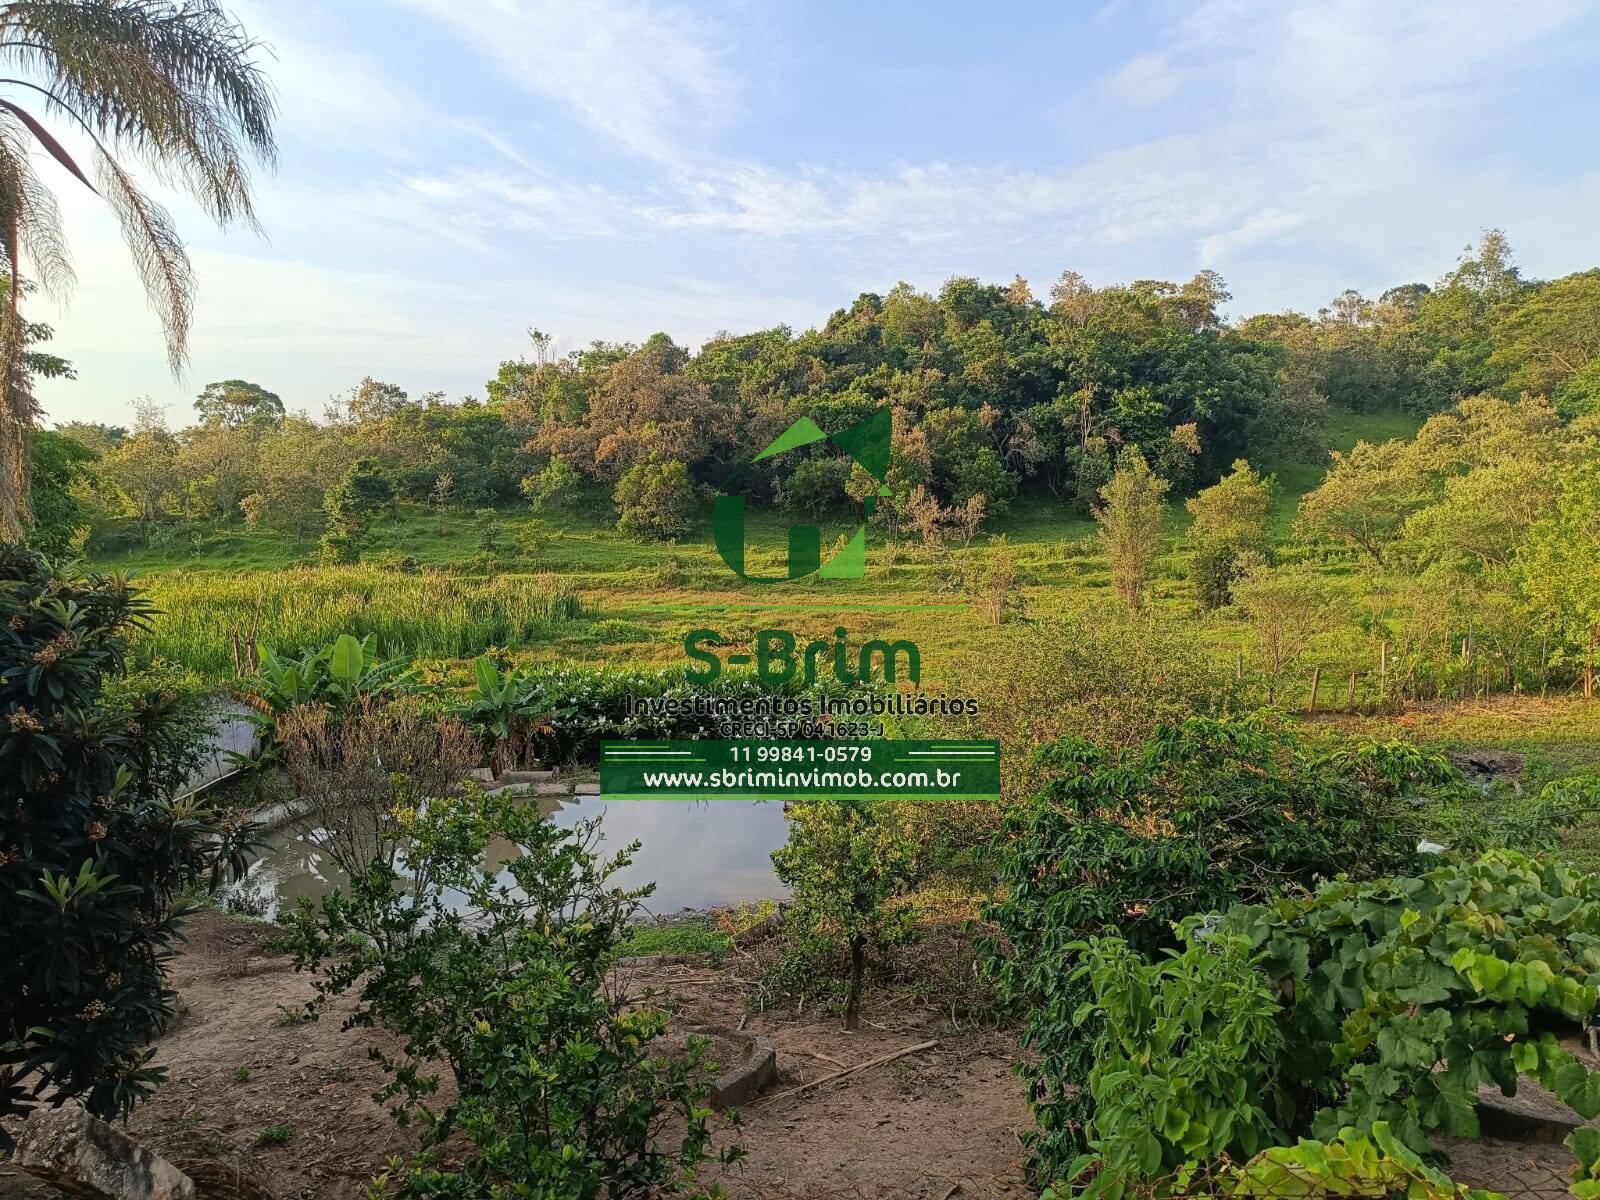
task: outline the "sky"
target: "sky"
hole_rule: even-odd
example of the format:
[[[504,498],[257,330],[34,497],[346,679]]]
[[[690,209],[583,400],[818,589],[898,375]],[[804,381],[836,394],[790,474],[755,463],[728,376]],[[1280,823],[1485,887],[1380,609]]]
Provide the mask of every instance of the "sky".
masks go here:
[[[192,420],[192,399],[209,380],[248,378],[317,416],[328,399],[370,374],[418,394],[479,395],[501,361],[530,353],[529,327],[554,335],[561,354],[597,340],[640,342],[659,329],[692,348],[719,331],[816,326],[863,291],[884,292],[901,279],[934,291],[950,276],[1027,280],[1039,297],[1069,267],[1096,284],[1220,271],[1233,295],[1232,313],[1318,308],[1339,291],[1437,279],[1484,227],[1505,229],[1527,274],[1548,278],[1600,264],[1599,4],[1299,0],[1072,3],[734,0],[699,5],[607,0],[235,0],[230,9],[258,39],[279,101],[277,169],[256,179],[263,235],[214,228],[193,204],[167,193],[200,279],[188,370],[176,380],[114,221],[93,195],[44,158],[38,168],[60,198],[78,283],[63,306],[38,296],[27,315],[54,325],[53,350],[75,363],[78,378],[40,385],[48,420],[131,422],[134,399],[153,396],[176,426]]]

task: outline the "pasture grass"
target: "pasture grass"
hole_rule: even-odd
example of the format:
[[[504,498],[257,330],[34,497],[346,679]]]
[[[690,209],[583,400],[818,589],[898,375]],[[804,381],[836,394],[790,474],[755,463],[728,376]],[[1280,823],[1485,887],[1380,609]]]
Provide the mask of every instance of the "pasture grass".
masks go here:
[[[464,661],[492,648],[527,661],[577,660],[597,665],[681,665],[686,632],[712,628],[729,641],[746,641],[762,628],[788,628],[801,642],[843,630],[853,646],[873,637],[907,638],[919,644],[924,681],[957,689],[976,672],[995,671],[996,632],[960,583],[955,561],[964,553],[980,560],[1002,534],[1019,556],[1018,587],[1030,617],[1071,622],[1118,605],[1091,518],[1050,496],[1031,496],[987,527],[970,549],[931,550],[910,542],[887,545],[880,530],[869,532],[869,574],[861,580],[748,584],[718,559],[707,529],[697,529],[678,542],[638,542],[615,530],[604,492],[596,491],[571,515],[536,515],[521,507],[501,511],[495,550],[484,552],[474,516],[405,505],[370,530],[359,567],[316,566],[315,539],[274,530],[226,528],[183,543],[97,555],[91,567],[133,571],[163,613],[137,646],[142,657],[174,660],[216,681],[232,678],[235,641],[294,653],[347,632],[376,635],[380,653],[416,658],[464,678]],[[1189,513],[1176,500],[1169,506],[1166,549],[1156,563],[1147,603],[1152,619],[1181,619],[1225,671],[1249,642],[1244,625],[1226,614],[1201,614],[1187,579]],[[1318,640],[1306,664],[1324,667],[1326,684],[1342,696],[1349,671],[1369,669],[1375,649],[1353,623]],[[754,573],[782,574],[789,517],[775,511],[751,512],[748,559]],[[1419,422],[1404,416],[1339,414],[1330,419],[1327,442],[1335,448],[1412,433]],[[1322,476],[1320,463],[1263,463],[1280,477],[1279,520],[1285,527],[1296,502]],[[1359,584],[1336,563],[1327,568],[1354,608],[1360,605]],[[1278,697],[1285,708],[1304,703],[1302,680]],[[836,521],[822,530],[825,547],[847,527]],[[1365,677],[1357,699],[1369,700]]]

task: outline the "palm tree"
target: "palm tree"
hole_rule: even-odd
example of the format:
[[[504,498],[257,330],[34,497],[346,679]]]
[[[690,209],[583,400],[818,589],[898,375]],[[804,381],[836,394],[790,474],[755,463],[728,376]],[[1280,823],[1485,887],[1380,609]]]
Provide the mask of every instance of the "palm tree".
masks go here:
[[[177,375],[185,360],[194,284],[186,250],[167,211],[143,192],[123,163],[143,162],[161,182],[188,191],[221,227],[238,220],[257,229],[250,188],[249,159],[273,163],[273,94],[253,58],[258,46],[215,0],[14,0],[0,4],[0,227],[0,272],[59,295],[73,280],[53,195],[34,171],[32,151],[41,148],[112,207],[152,305],[162,321],[170,364]],[[26,360],[27,325],[18,316],[19,285],[0,296],[0,541],[21,540],[28,509],[29,440],[36,413]],[[58,125],[86,147],[87,173],[46,124]]]

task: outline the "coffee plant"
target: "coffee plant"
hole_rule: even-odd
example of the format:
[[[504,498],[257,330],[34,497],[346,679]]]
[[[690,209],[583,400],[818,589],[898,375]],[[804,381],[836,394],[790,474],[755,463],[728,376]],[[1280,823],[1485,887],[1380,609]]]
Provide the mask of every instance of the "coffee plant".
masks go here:
[[[25,1113],[47,1095],[51,1104],[77,1098],[100,1117],[125,1113],[162,1081],[163,1069],[151,1066],[149,1042],[173,1020],[175,998],[164,969],[177,935],[184,892],[223,874],[242,874],[250,829],[219,821],[205,802],[173,794],[195,765],[206,728],[194,697],[165,670],[141,680],[124,678],[127,638],[149,621],[153,609],[123,577],[73,574],[18,546],[0,546],[0,1118]]]

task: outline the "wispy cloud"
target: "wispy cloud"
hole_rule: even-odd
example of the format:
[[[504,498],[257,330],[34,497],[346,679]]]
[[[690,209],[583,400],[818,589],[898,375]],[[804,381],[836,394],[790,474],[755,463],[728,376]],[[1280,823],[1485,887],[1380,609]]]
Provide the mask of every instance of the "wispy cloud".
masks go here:
[[[632,151],[661,161],[672,157],[728,121],[739,97],[738,75],[729,64],[725,30],[702,10],[650,4],[639,0],[587,0],[581,5],[555,0],[403,0],[409,7],[427,14],[466,41],[481,55],[498,66],[507,82],[562,109]]]

